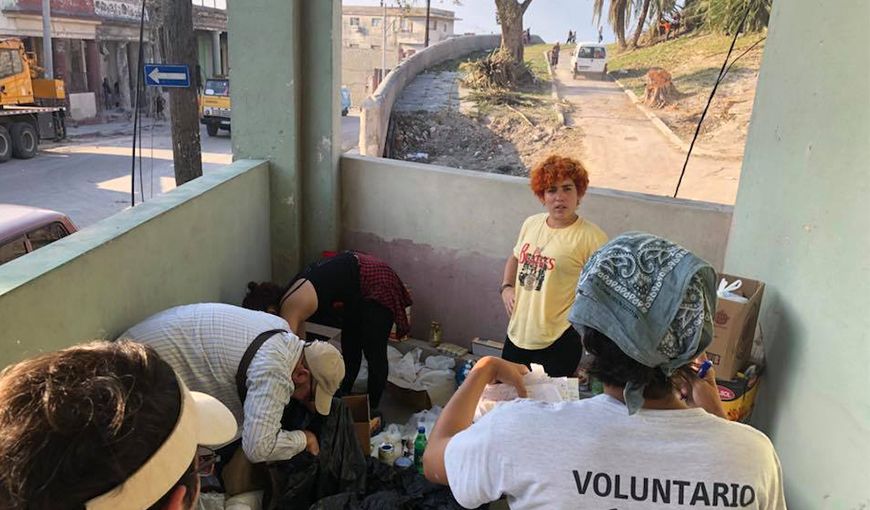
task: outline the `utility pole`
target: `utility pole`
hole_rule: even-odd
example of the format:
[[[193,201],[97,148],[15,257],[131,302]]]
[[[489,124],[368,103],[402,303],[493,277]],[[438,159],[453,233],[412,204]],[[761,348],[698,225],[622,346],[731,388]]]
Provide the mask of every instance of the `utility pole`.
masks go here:
[[[426,19],[425,36],[424,47],[429,47],[430,21],[430,12],[431,0],[426,0]]]
[[[53,79],[54,75],[53,68],[52,38],[51,29],[51,11],[50,0],[42,0],[42,14],[43,36],[43,66],[45,70],[45,79]]]
[[[387,42],[387,8],[385,0],[381,0],[381,5],[383,9],[382,30],[382,59],[381,76],[379,82],[382,81],[386,73],[386,56],[387,48],[386,49]]]
[[[197,93],[198,95],[197,47],[193,25],[193,9],[191,0],[162,0],[162,8],[163,32],[166,63],[187,65],[191,76],[191,86],[187,88],[170,88],[170,111],[172,126],[173,158],[176,184],[181,185],[202,175],[201,146]]]

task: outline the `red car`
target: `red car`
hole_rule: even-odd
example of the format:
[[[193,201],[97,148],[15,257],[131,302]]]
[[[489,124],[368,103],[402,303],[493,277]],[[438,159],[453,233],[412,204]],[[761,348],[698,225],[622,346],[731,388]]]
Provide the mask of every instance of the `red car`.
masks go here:
[[[10,261],[78,231],[74,223],[63,213],[45,209],[9,204],[0,204],[0,264]]]

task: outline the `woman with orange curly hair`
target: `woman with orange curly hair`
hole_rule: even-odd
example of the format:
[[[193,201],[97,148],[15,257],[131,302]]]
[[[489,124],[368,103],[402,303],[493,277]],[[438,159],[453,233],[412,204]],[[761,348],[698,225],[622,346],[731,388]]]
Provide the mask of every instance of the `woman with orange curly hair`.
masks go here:
[[[588,175],[582,164],[574,159],[552,155],[531,170],[531,188],[547,211],[530,217],[524,221],[512,255],[507,259],[500,293],[510,320],[502,357],[507,360],[528,365],[535,363],[543,365],[548,374],[553,377],[570,376],[575,373],[582,354],[581,339],[568,322],[568,312],[574,302],[574,289],[584,265],[589,257],[607,241],[607,236],[598,226],[578,216],[576,210],[588,187]]]

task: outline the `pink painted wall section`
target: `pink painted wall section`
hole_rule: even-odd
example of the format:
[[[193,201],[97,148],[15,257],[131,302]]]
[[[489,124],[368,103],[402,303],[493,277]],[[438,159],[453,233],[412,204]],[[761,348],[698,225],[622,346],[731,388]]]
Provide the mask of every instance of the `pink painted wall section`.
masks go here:
[[[411,337],[427,340],[431,321],[438,321],[442,325],[444,341],[468,347],[475,336],[502,341],[505,336],[508,320],[498,293],[498,286],[501,280],[505,260],[479,254],[435,247],[406,240],[386,241],[373,234],[345,231],[342,238],[342,248],[368,252],[388,262],[411,290],[413,300]]]

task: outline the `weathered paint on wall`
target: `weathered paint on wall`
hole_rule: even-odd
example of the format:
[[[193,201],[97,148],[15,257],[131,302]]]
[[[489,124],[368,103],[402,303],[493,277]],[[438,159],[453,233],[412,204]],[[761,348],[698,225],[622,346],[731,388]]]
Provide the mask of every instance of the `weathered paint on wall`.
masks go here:
[[[24,257],[0,266],[0,367],[40,352],[49,351],[94,338],[113,338],[131,325],[160,310],[179,304],[208,301],[239,303],[244,295],[247,281],[269,278],[270,266],[269,248],[268,162],[238,161],[232,165],[199,178],[145,203],[124,211]]]
[[[505,261],[511,252],[525,217],[545,210],[529,188],[527,179],[361,156],[345,156],[341,158],[342,196],[342,247],[368,251],[388,261],[412,289],[414,300],[412,335],[423,339],[431,319],[443,324],[445,340],[465,345],[475,336],[503,339],[507,320],[498,292]],[[643,230],[673,239],[709,260],[717,268],[721,268],[731,220],[731,207],[607,190],[590,189],[578,210],[581,215],[597,224],[611,236],[630,230]]]
[[[866,362],[870,356],[870,255],[870,98],[870,67],[868,63],[870,4],[864,0],[845,0],[834,4],[823,2],[775,2],[760,73],[726,261],[727,271],[767,282],[761,316],[768,363],[753,422],[770,434],[782,462],[789,508],[801,509],[870,509],[870,488],[867,465],[870,458],[870,378]]]

